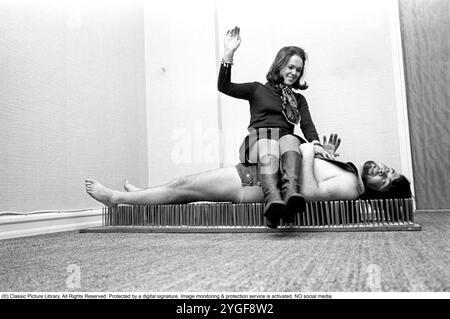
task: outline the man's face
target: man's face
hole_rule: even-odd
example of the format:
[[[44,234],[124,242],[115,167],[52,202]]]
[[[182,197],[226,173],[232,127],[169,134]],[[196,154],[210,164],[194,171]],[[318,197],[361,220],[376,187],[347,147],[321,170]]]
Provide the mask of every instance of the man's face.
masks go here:
[[[393,169],[389,167],[382,163],[378,163],[373,161],[367,161],[364,165],[362,174],[366,179],[367,186],[374,190],[381,192],[387,192],[392,184],[392,181],[402,176]]]
[[[283,83],[286,85],[291,86],[297,81],[298,81],[302,72],[303,68],[303,61],[298,55],[294,55],[292,56],[291,56],[287,64],[280,71],[280,73],[283,79]]]

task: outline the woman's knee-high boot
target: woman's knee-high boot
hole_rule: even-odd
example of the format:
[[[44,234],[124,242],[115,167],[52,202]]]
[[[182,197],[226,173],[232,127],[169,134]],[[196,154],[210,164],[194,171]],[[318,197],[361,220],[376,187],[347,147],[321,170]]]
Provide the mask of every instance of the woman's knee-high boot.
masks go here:
[[[300,153],[296,151],[287,151],[281,155],[281,180],[282,184],[281,189],[282,197],[286,204],[286,209],[285,214],[282,221],[290,223],[293,222],[296,214],[304,211],[306,206],[304,198],[299,194],[300,190],[301,157]]]
[[[264,194],[265,206],[264,214],[267,219],[267,226],[271,228],[277,228],[280,219],[285,213],[286,205],[282,198],[279,186],[280,182],[279,159],[276,155],[263,155],[258,162],[258,167],[261,186]]]

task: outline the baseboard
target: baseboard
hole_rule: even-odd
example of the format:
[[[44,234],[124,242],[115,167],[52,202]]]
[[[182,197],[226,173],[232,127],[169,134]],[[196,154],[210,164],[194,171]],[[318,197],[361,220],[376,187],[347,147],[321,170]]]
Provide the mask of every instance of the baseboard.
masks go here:
[[[98,227],[102,225],[102,209],[95,209],[76,212],[55,212],[32,214],[21,214],[15,215],[11,214],[0,216],[0,240],[5,239],[23,237],[74,230],[82,229],[92,227]]]
[[[450,213],[450,209],[419,209],[421,210],[417,209],[415,213],[425,213],[423,214],[430,213]]]

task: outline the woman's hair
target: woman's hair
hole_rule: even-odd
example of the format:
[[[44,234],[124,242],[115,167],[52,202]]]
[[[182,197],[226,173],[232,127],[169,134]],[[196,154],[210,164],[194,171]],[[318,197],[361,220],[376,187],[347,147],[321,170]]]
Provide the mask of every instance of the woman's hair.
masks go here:
[[[384,192],[377,191],[370,188],[367,184],[366,179],[362,178],[365,189],[365,191],[360,197],[360,199],[382,199],[405,198],[411,198],[412,196],[410,185],[410,183],[404,175],[400,175],[400,177],[392,181],[388,191]]]
[[[267,81],[272,85],[283,83],[283,79],[280,73],[280,71],[288,62],[291,57],[295,55],[299,56],[302,60],[304,65],[299,80],[294,83],[292,87],[297,89],[304,90],[308,88],[307,84],[304,80],[307,61],[307,55],[303,49],[295,46],[288,46],[280,49],[276,56],[274,61],[271,66],[266,76]]]

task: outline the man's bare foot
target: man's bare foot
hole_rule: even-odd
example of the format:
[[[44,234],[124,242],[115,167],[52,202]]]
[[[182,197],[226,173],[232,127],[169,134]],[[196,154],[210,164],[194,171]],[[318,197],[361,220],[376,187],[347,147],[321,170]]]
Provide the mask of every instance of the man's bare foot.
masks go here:
[[[85,185],[86,191],[89,195],[98,201],[109,207],[112,206],[117,205],[118,203],[116,199],[116,191],[110,189],[104,186],[97,181],[95,180],[90,179],[86,179],[85,181]]]
[[[124,183],[124,189],[128,192],[132,192],[142,190],[142,188],[137,187],[132,184],[127,181],[129,180],[125,180]]]

